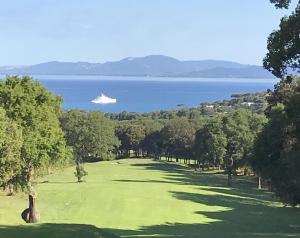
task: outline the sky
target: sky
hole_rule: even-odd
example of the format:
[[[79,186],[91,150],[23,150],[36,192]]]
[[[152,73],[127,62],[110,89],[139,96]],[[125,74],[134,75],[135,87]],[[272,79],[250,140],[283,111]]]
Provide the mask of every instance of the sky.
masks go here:
[[[278,28],[280,17],[289,14],[292,10],[278,10],[267,0],[25,0],[0,0],[0,65],[28,65],[51,61],[96,62],[116,61],[126,57],[137,57],[161,54],[177,58],[181,60],[196,60],[207,59],[228,60],[241,63],[261,65],[263,57],[267,51],[266,47],[268,34]]]

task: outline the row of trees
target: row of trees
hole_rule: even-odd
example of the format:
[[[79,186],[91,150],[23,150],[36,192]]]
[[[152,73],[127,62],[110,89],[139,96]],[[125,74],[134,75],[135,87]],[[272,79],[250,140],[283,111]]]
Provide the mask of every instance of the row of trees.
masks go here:
[[[268,52],[264,60],[264,67],[274,74],[276,77],[281,78],[281,82],[276,85],[274,91],[268,99],[268,107],[265,112],[268,119],[268,123],[264,127],[255,143],[254,150],[254,155],[252,163],[253,167],[257,174],[268,180],[272,188],[284,203],[294,206],[300,204],[300,107],[300,81],[298,77],[300,66],[300,1],[298,1],[296,8],[290,16],[286,16],[282,18],[278,30],[272,32],[268,39]],[[292,0],[269,0],[278,8],[289,8]]]
[[[105,113],[105,116],[113,120],[123,121],[144,119],[155,120],[168,120],[176,118],[180,118],[184,117],[190,120],[197,120],[201,119],[206,116],[213,116],[219,113],[229,113],[241,108],[249,109],[258,114],[263,114],[267,106],[267,96],[271,93],[267,92],[256,92],[258,93],[253,93],[235,94],[231,95],[231,99],[226,99],[221,101],[209,102],[201,102],[198,107],[188,108],[184,104],[178,105],[178,109],[165,111],[149,112],[142,113],[134,112],[129,112],[125,111],[118,113]]]
[[[204,119],[201,121],[188,120],[187,118],[177,118],[163,122],[136,120],[124,122],[125,121],[118,122],[119,125],[116,129],[116,133],[121,142],[121,154],[125,157],[129,157],[132,150],[135,156],[145,156],[157,158],[164,157],[168,159],[172,159],[189,161],[193,160],[197,167],[221,167],[229,170],[228,165],[231,160],[232,167],[230,174],[237,169],[243,167],[250,167],[254,143],[266,120],[265,116],[256,114],[249,110],[244,109],[240,109],[228,114],[220,114],[214,117]]]
[[[257,174],[270,181],[271,186],[284,203],[295,206],[300,203],[300,146],[300,79],[288,77],[276,85],[274,92],[269,99],[269,106],[265,112],[269,119],[268,122],[260,134],[254,148],[253,167]]]

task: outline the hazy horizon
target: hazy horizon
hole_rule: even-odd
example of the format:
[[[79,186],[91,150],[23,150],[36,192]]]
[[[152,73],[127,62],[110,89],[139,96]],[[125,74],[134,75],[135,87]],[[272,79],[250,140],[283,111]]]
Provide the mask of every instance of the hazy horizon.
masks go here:
[[[68,63],[88,63],[95,64],[100,63],[100,64],[112,62],[116,62],[127,59],[128,58],[142,58],[150,56],[159,56],[168,57],[176,59],[180,61],[220,61],[229,62],[247,65],[251,66],[254,65],[262,66],[262,62],[259,64],[241,63],[241,62],[224,59],[213,59],[209,58],[199,59],[182,59],[178,58],[168,55],[162,55],[148,54],[150,55],[138,56],[130,56],[121,58],[114,60],[110,60],[99,62],[81,61],[80,60],[68,61],[55,60],[55,59],[48,61],[38,62],[34,64],[26,64],[20,65],[15,64],[5,65],[0,65],[0,67],[11,66],[17,66],[15,67],[22,66],[28,66],[47,63],[53,62]]]

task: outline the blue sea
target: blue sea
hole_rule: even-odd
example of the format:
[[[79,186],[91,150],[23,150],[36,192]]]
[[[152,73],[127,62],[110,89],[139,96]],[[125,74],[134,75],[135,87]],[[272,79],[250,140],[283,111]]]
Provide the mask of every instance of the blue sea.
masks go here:
[[[230,99],[232,94],[239,93],[251,93],[264,91],[268,89],[272,89],[277,80],[275,79],[239,79],[189,78],[170,78],[136,77],[90,76],[75,76],[41,75],[32,76],[33,78],[40,81],[46,88],[58,95],[64,97],[63,108],[68,109],[100,110],[104,112],[119,112],[123,111],[138,112],[147,112],[174,109],[178,108],[179,103],[189,107],[196,107],[202,102],[209,102],[220,101],[226,99]],[[113,104],[95,104],[90,101],[101,95],[101,93],[108,97],[117,99],[117,102]]]

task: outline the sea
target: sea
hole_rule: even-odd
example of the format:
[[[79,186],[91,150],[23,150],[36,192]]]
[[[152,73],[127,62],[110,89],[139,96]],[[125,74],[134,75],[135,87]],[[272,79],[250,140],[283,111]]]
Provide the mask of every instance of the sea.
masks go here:
[[[77,75],[73,76],[69,75],[32,75],[33,79],[41,82],[46,88],[54,93],[63,97],[63,108],[67,110],[72,109],[95,110],[99,110],[103,112],[120,112],[124,111],[131,112],[149,112],[176,109],[180,107],[197,107],[203,102],[212,102],[226,100],[230,99],[232,94],[243,93],[252,93],[266,91],[268,88],[272,90],[274,86],[278,81],[277,79],[253,79],[237,78],[233,79],[223,78],[176,78],[154,77],[125,77],[103,76],[89,76]],[[102,94],[112,99],[116,99],[116,103],[104,104],[91,102]],[[2,74],[1,79],[6,78]]]

